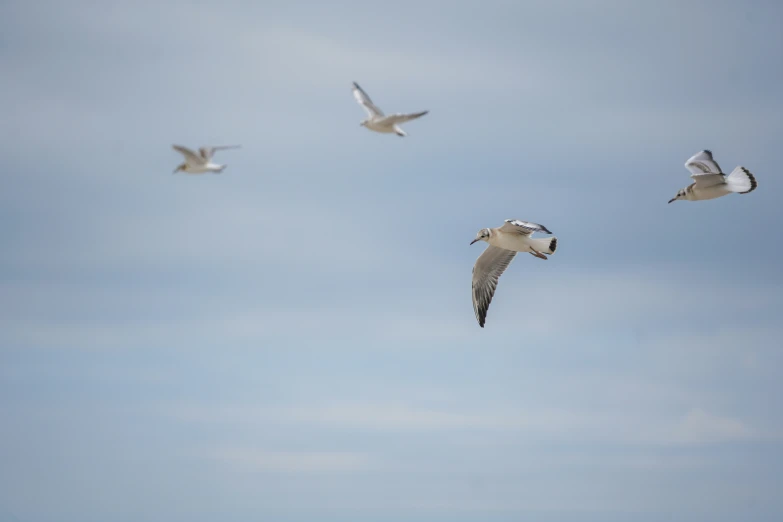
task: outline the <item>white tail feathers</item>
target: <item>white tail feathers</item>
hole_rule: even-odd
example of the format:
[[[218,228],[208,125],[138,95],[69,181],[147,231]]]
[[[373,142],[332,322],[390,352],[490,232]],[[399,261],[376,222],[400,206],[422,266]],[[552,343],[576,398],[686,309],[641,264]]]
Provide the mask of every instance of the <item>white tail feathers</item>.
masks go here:
[[[528,239],[530,246],[538,252],[545,254],[553,254],[557,247],[557,237],[550,237],[548,238],[538,238]]]
[[[757,187],[757,183],[753,175],[745,167],[737,166],[726,178],[726,183],[729,189],[733,192],[744,194],[752,191]]]

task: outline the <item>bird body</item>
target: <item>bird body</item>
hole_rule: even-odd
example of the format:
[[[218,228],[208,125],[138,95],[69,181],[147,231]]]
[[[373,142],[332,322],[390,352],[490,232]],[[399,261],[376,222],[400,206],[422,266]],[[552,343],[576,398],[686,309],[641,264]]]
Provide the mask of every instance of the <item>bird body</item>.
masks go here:
[[[366,111],[368,115],[368,119],[364,120],[360,124],[371,130],[381,133],[394,133],[402,137],[407,136],[407,134],[403,129],[399,127],[400,123],[416,119],[427,114],[430,111],[423,111],[415,113],[405,114],[400,113],[389,115],[385,115],[372,101],[363,89],[355,82],[353,82],[353,93],[356,100]]]
[[[679,199],[690,201],[700,201],[713,199],[727,195],[733,192],[724,181],[723,182],[707,187],[698,187],[695,182],[683,189],[684,193]]]
[[[536,252],[550,254],[555,252],[549,248],[552,238],[532,238],[526,235],[506,233],[496,229],[490,229],[490,236],[487,241],[490,245],[507,250],[518,252],[527,252],[532,253]]]
[[[184,168],[178,169],[187,173],[192,174],[200,174],[209,172],[218,173],[222,172],[226,167],[228,165],[222,164],[218,164],[210,162],[206,163],[202,165],[192,165],[187,163],[184,164]]]
[[[533,254],[553,254],[556,248],[557,239],[555,237],[549,238],[531,238],[532,234],[537,231],[552,234],[547,228],[541,225],[514,219],[507,219],[502,227],[481,229],[471,244],[483,240],[495,247],[516,252],[527,252]]]
[[[669,203],[677,200],[698,201],[714,199],[733,193],[745,194],[753,191],[758,186],[755,177],[744,167],[738,166],[728,175],[723,174],[718,164],[713,158],[711,151],[704,150],[691,157],[684,166],[691,172],[691,177],[694,181],[691,185],[679,190],[676,195]]]
[[[181,171],[191,174],[200,174],[209,172],[220,173],[228,166],[224,164],[218,164],[211,161],[215,151],[240,147],[240,145],[218,146],[213,146],[209,147],[205,146],[199,148],[197,153],[188,148],[180,145],[173,145],[172,148],[185,156],[185,162],[179,165],[174,171],[174,173]]]
[[[374,120],[370,118],[361,124],[367,128],[376,132],[383,133],[394,133],[402,137],[407,136],[407,133],[399,127],[398,123],[402,121],[407,121],[410,119],[414,119],[427,114],[428,110],[423,112],[407,115],[396,114]],[[402,117],[409,118],[403,120]]]

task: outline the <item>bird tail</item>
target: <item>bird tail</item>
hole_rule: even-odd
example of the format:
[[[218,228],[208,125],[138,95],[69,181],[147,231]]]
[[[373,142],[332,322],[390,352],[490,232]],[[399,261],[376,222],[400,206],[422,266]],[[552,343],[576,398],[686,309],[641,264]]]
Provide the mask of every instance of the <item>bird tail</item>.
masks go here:
[[[556,251],[557,245],[557,237],[551,237],[549,238],[540,238],[528,239],[530,246],[538,252],[545,254],[552,254]]]
[[[726,184],[731,191],[743,194],[751,192],[758,186],[754,176],[744,167],[738,165],[726,178]]]

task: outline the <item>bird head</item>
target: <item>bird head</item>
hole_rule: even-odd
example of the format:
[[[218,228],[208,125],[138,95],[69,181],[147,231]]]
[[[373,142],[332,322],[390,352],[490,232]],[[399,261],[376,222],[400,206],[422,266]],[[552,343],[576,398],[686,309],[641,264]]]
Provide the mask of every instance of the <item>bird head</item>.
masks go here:
[[[671,203],[677,200],[681,199],[685,199],[686,195],[686,193],[685,189],[680,189],[677,193],[674,198],[670,199],[668,203]]]
[[[477,234],[475,238],[470,244],[471,245],[479,241],[488,241],[488,240],[490,236],[490,230],[486,228],[480,230]]]

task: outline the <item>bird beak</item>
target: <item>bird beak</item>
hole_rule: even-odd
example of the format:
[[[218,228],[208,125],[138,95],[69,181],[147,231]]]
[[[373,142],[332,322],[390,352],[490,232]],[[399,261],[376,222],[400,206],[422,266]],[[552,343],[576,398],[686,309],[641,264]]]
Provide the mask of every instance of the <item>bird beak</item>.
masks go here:
[[[674,197],[676,198],[673,198],[668,202],[669,204],[676,200],[678,198]]]
[[[471,245],[477,242],[478,241],[480,240],[477,238],[475,239],[474,240],[470,242],[470,246]]]

